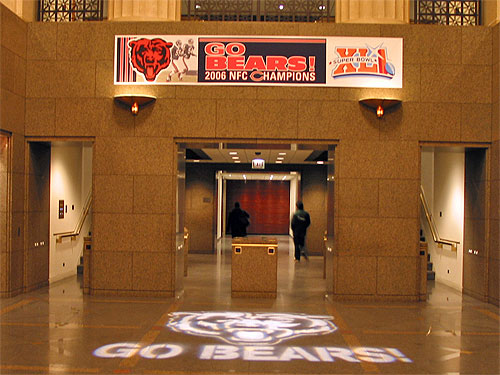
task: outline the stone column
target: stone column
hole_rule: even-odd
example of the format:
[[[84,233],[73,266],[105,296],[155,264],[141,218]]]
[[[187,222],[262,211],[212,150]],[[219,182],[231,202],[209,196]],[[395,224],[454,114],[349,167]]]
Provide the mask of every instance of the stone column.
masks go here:
[[[108,19],[115,21],[180,21],[181,17],[181,0],[109,0]]]
[[[409,23],[410,9],[410,4],[409,0],[336,0],[335,5],[335,11],[336,23],[365,23],[388,24],[400,24]]]

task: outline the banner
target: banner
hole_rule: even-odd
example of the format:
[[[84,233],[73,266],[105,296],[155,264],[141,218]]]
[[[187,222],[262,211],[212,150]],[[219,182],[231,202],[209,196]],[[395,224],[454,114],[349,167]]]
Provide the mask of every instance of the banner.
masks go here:
[[[141,35],[137,36],[115,36],[114,84],[126,84],[166,85],[170,84],[249,85],[336,87],[365,87],[402,88],[402,38],[324,37],[285,37],[263,36],[256,37],[172,35]]]

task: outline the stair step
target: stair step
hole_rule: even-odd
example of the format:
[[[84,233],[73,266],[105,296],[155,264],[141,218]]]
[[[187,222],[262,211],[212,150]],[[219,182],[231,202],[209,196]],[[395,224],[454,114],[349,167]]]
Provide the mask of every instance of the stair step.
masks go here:
[[[77,274],[83,274],[83,268],[84,270],[83,264],[79,264],[78,266],[77,264]]]
[[[427,280],[435,280],[435,272],[433,271],[427,271]]]
[[[428,271],[432,271],[433,269],[433,263],[429,262],[427,264],[427,269]]]

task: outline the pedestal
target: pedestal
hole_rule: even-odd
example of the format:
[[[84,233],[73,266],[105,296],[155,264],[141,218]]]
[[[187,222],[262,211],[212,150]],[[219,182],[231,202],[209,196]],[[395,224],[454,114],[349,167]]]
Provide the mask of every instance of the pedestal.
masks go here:
[[[277,240],[274,238],[261,237],[251,238],[234,238],[232,245],[231,284],[231,297],[247,297],[276,298],[277,292],[277,261],[278,257]]]

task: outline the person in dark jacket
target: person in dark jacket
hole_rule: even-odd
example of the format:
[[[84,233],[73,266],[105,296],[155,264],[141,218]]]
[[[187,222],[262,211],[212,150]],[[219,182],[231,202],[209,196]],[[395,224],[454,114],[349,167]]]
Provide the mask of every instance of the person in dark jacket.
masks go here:
[[[293,233],[293,237],[295,249],[295,261],[300,263],[300,256],[302,251],[304,251],[304,255],[307,260],[308,258],[305,252],[305,239],[308,228],[310,224],[310,216],[308,212],[304,210],[303,202],[299,201],[296,204],[297,209],[292,218],[291,224],[291,228]]]
[[[234,207],[229,214],[227,227],[230,229],[232,237],[245,237],[247,234],[246,227],[250,224],[249,220],[250,216],[246,211],[240,208],[239,202],[235,202]]]

